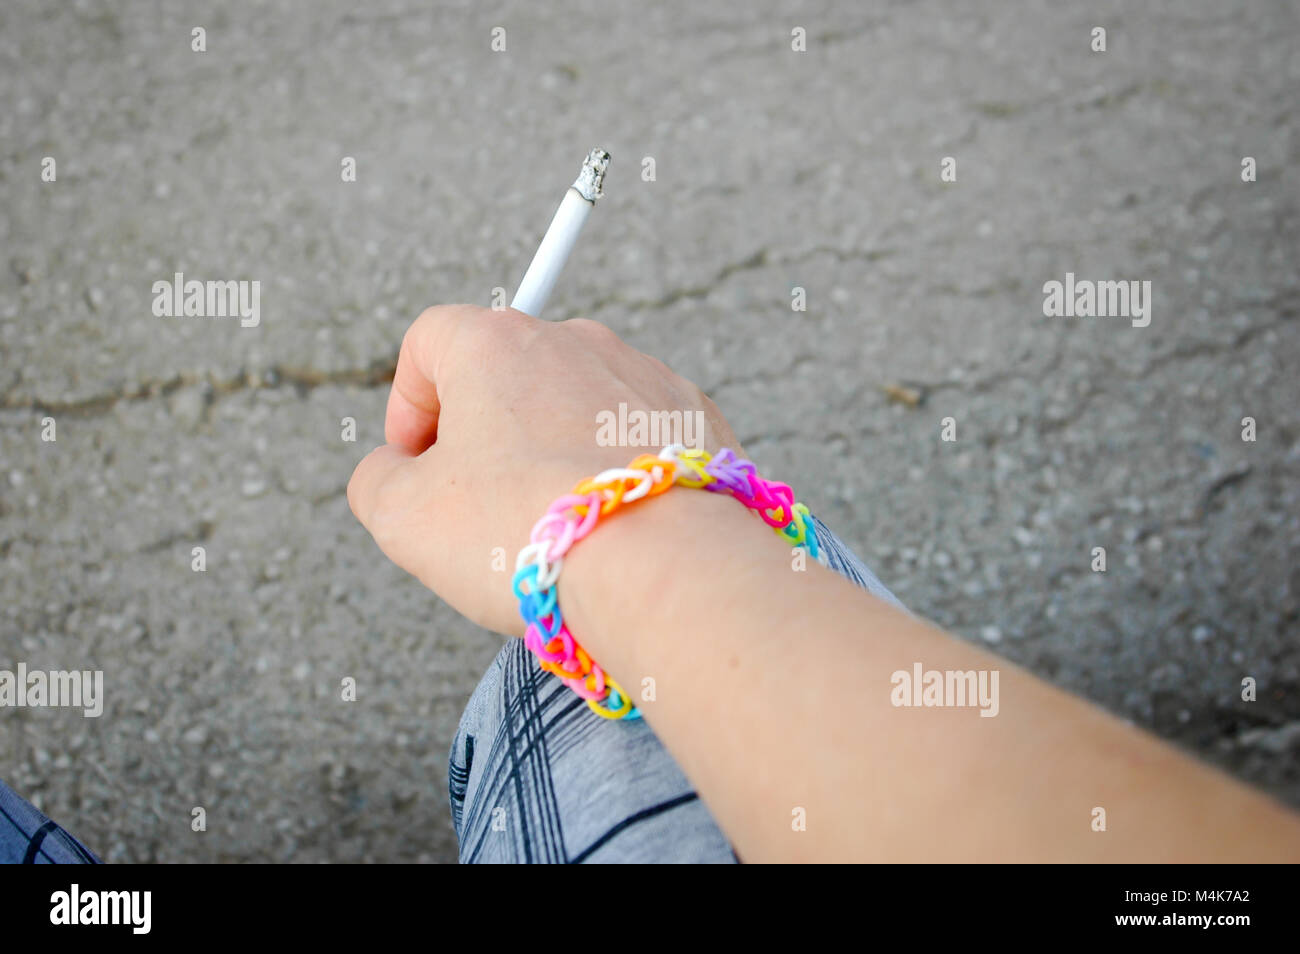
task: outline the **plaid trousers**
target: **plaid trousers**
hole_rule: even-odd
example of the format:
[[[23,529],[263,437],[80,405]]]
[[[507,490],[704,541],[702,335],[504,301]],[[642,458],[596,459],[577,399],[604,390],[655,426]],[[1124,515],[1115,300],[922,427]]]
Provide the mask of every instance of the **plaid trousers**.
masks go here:
[[[504,647],[473,694],[459,724],[449,761],[449,795],[462,863],[654,863],[735,863],[737,856],[684,775],[645,721],[605,720],[592,715],[585,702],[555,678],[541,671],[521,640],[512,640]],[[832,570],[894,605],[902,605],[844,543],[814,517],[818,541]]]

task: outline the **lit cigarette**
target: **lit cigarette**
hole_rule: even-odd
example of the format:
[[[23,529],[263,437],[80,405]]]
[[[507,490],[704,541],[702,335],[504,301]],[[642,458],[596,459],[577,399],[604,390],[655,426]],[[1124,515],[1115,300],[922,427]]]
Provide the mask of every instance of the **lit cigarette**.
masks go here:
[[[608,152],[594,148],[584,162],[579,177],[566,193],[523,278],[511,304],[512,308],[539,318],[557,279],[596,200],[601,197],[603,180],[610,158]]]

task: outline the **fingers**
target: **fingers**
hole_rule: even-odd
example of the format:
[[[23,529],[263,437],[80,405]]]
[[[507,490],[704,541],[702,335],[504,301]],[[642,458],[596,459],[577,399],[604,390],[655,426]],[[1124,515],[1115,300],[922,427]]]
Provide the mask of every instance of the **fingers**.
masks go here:
[[[377,448],[369,454],[357,465],[347,487],[347,497],[353,513],[361,524],[374,533],[376,517],[381,511],[386,487],[390,491],[403,469],[412,465],[416,458],[400,446],[389,444]]]
[[[448,353],[457,328],[475,310],[468,306],[440,306],[426,309],[409,328],[403,339],[385,417],[385,436],[388,443],[405,449],[412,454],[420,454],[436,441],[438,422],[441,406],[438,394],[439,369]]]
[[[441,391],[460,363],[473,362],[486,345],[491,349],[493,337],[500,345],[500,334],[514,340],[527,328],[540,325],[541,321],[514,310],[497,311],[470,305],[446,305],[426,309],[409,328],[403,340],[386,413],[385,440],[418,456],[436,442],[442,406]]]

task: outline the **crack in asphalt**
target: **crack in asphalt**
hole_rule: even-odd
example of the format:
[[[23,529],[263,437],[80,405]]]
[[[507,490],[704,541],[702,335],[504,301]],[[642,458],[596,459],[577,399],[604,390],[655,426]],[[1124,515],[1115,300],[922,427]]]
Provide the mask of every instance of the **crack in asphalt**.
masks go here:
[[[102,416],[122,402],[144,401],[167,396],[185,387],[208,387],[207,401],[248,390],[271,390],[293,386],[301,395],[323,386],[349,386],[371,389],[391,384],[397,360],[374,359],[367,367],[329,371],[275,364],[260,376],[249,371],[221,380],[208,375],[178,374],[166,379],[148,379],[123,386],[117,390],[74,401],[59,401],[8,393],[0,401],[0,411],[33,411],[77,417]],[[597,300],[582,311],[590,315],[615,306],[629,312],[668,309],[680,302],[705,297],[732,276],[774,265],[801,264],[819,255],[831,255],[839,261],[879,261],[897,253],[897,249],[844,249],[822,244],[791,255],[776,257],[764,246],[743,259],[724,264],[704,283],[673,288],[655,299],[626,299],[616,293]],[[1300,308],[1276,298],[1263,304],[1279,313],[1277,320],[1255,324],[1236,333],[1229,341],[1198,340],[1156,355],[1137,372],[1124,371],[1103,357],[1109,372],[1129,380],[1144,380],[1156,369],[1178,360],[1212,357],[1239,350],[1259,336],[1292,320]],[[908,380],[927,396],[947,389],[983,394],[1010,380],[1031,380],[1031,374],[1008,368],[971,382],[944,380],[934,382]],[[1058,430],[1078,420],[1098,391],[1092,389],[1078,396],[1071,413],[1061,418],[1045,418],[1042,423],[1043,431]],[[707,389],[711,392],[753,380],[771,378],[769,374],[761,373],[725,377]],[[1059,368],[1063,355],[1058,349],[1035,377],[1043,378]],[[814,355],[800,354],[780,377],[796,369],[800,364],[817,360]]]
[[[352,386],[370,389],[391,383],[396,367],[396,360],[376,359],[367,368],[324,371],[276,364],[260,375],[247,372],[223,380],[207,375],[179,374],[167,379],[149,379],[125,386],[115,391],[73,401],[57,401],[9,394],[0,400],[0,411],[33,411],[81,417],[106,414],[120,403],[144,401],[167,396],[186,387],[200,387],[209,389],[208,401],[243,391],[256,390],[276,390],[291,386],[301,394],[326,386]]]

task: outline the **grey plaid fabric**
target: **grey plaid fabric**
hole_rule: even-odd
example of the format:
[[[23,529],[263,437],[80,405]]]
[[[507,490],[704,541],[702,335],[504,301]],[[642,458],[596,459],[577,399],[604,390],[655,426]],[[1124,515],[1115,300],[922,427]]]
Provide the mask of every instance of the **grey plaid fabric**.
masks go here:
[[[469,701],[453,744],[449,768],[449,794],[462,862],[732,863],[738,858],[690,784],[644,720],[626,722],[592,717],[585,703],[558,680],[541,671],[521,640],[511,640],[502,650]],[[849,548],[814,517],[818,537],[832,570],[894,605],[902,605]]]

